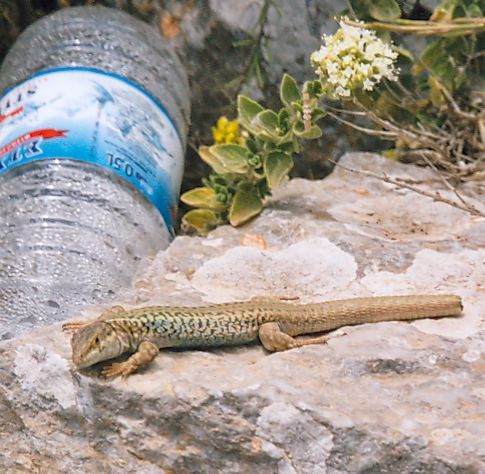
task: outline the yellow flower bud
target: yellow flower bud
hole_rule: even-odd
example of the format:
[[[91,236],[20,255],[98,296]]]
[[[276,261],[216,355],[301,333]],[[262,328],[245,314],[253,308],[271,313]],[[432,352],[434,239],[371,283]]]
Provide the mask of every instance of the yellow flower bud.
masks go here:
[[[222,130],[225,129],[228,123],[228,120],[226,116],[222,116],[218,119],[217,124],[217,128]]]
[[[218,130],[214,127],[212,127],[212,130],[214,141],[217,144],[223,143],[224,141],[224,133]]]
[[[244,142],[240,136],[239,125],[238,120],[236,119],[229,121],[226,116],[222,116],[217,120],[216,127],[211,127],[214,140],[215,144],[234,143],[241,144]]]

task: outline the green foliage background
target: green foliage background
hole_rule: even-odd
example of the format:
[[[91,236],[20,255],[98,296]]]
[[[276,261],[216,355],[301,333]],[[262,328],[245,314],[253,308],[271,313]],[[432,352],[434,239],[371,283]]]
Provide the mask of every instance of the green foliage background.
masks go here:
[[[351,102],[342,104],[352,110],[356,108],[365,111],[378,130],[391,129],[383,137],[392,137],[394,148],[388,150],[386,156],[396,159],[417,152],[429,165],[435,166],[427,157],[433,157],[437,164],[449,172],[456,166],[457,172],[453,177],[460,180],[459,170],[469,167],[465,174],[471,174],[483,148],[474,145],[484,123],[478,113],[474,114],[473,95],[474,82],[482,77],[483,61],[479,60],[483,47],[485,25],[481,3],[471,0],[446,0],[439,5],[428,20],[408,20],[396,0],[351,0],[346,14],[367,22],[367,27],[377,30],[383,39],[389,40],[392,33],[422,35],[430,38],[424,50],[417,57],[400,47],[401,82],[396,86],[386,83],[386,87],[367,94],[357,91]],[[184,227],[205,234],[213,227],[228,222],[236,227],[262,212],[266,197],[285,180],[293,166],[294,157],[300,152],[303,141],[320,138],[323,132],[316,122],[326,115],[326,108],[318,106],[324,85],[319,81],[308,81],[300,88],[292,77],[285,73],[280,88],[281,109],[274,111],[242,95],[238,97],[237,116],[245,137],[244,145],[222,144],[200,147],[199,155],[212,169],[212,173],[203,182],[204,186],[184,193],[181,199],[185,204],[197,208],[186,213],[183,219]],[[466,131],[474,125],[467,122],[460,125],[457,133],[453,114],[458,111],[475,124],[477,130]],[[471,136],[462,139],[457,150],[447,143],[447,133],[454,141],[454,133]],[[305,107],[311,122],[305,121]],[[445,134],[437,135],[436,130],[445,130]],[[463,112],[459,104],[463,104],[467,111]]]

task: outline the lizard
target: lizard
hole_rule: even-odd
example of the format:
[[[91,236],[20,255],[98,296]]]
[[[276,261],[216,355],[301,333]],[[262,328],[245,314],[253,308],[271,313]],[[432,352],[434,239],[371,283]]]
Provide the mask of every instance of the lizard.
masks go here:
[[[150,363],[157,355],[160,349],[172,347],[195,348],[245,344],[259,340],[267,351],[282,351],[312,344],[322,344],[328,342],[329,336],[319,336],[307,338],[294,338],[298,335],[325,332],[345,326],[386,321],[411,320],[460,315],[463,309],[460,296],[451,295],[415,295],[407,296],[361,297],[310,304],[296,304],[267,300],[226,303],[200,307],[152,306],[126,310],[119,305],[103,312],[95,321],[66,322],[62,327],[65,331],[74,330],[71,341],[72,359],[79,370],[131,352],[127,360],[106,366],[102,370],[101,375],[106,378],[129,375]]]

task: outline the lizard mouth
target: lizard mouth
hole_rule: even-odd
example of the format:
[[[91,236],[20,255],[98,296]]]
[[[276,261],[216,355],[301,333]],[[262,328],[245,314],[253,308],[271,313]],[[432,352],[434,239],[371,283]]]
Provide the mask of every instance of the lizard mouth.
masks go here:
[[[78,369],[83,369],[91,366],[94,364],[88,361],[84,360],[77,355],[73,353],[72,358],[72,359],[74,363]]]

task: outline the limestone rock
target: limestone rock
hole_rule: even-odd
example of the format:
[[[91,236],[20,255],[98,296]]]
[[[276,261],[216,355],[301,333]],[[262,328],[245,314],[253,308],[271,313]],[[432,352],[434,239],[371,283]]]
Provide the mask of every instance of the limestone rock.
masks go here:
[[[197,304],[247,299],[256,296],[297,296],[303,303],[354,296],[420,293],[457,293],[465,300],[463,317],[405,323],[392,322],[339,329],[327,345],[307,347],[268,355],[259,345],[203,351],[163,351],[147,369],[124,380],[102,381],[97,367],[78,373],[70,361],[69,339],[56,324],[0,344],[0,472],[141,473],[371,473],[485,473],[485,379],[483,303],[485,221],[410,191],[397,190],[382,182],[339,169],[322,181],[291,180],[278,191],[261,217],[241,228],[221,227],[205,238],[182,236],[148,263],[129,289],[119,294],[118,302],[128,307],[146,304]],[[430,171],[396,164],[371,154],[349,154],[341,160],[342,165],[385,172],[390,176],[419,177],[430,190],[440,188]],[[463,191],[478,206],[482,205],[476,190]],[[81,317],[93,315],[102,308],[93,308]]]

